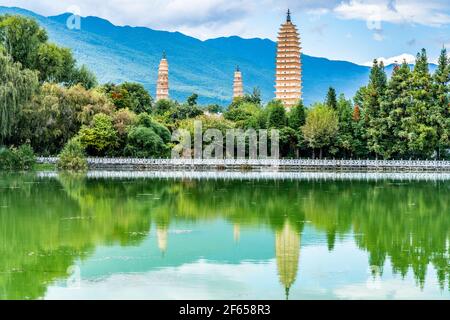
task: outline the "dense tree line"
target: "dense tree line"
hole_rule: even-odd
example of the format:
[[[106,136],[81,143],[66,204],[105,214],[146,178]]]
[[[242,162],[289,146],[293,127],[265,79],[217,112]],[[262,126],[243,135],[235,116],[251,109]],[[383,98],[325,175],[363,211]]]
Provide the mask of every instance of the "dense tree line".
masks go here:
[[[234,101],[226,109],[216,105],[203,106],[198,104],[198,95],[194,94],[182,103],[170,100],[155,101],[141,84],[130,83],[98,85],[94,75],[84,66],[78,65],[70,50],[50,43],[46,32],[34,20],[18,16],[0,15],[0,145],[10,148],[28,144],[40,155],[57,155],[64,149],[67,154],[81,153],[94,156],[168,157],[171,149],[170,132],[179,128],[193,130],[194,119],[201,120],[204,128],[231,129],[278,129],[280,134],[280,153],[282,157],[293,158],[304,157],[397,159],[401,158],[442,159],[449,157],[450,142],[449,91],[450,65],[446,50],[442,49],[437,70],[431,75],[425,50],[421,51],[413,68],[406,64],[396,65],[389,79],[382,64],[375,59],[367,86],[360,88],[353,99],[347,99],[332,88],[324,95],[324,102],[305,107],[301,101],[289,111],[277,99],[264,106],[258,89]]]

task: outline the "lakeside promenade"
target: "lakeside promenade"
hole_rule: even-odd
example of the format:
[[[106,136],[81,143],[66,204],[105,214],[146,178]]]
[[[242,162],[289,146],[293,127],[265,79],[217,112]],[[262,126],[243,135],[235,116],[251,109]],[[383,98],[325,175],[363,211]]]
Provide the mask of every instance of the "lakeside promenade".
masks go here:
[[[351,171],[370,172],[374,171],[397,172],[420,172],[424,171],[439,172],[450,172],[450,161],[420,160],[371,160],[303,159],[283,159],[279,160],[265,159],[225,159],[221,160],[211,159],[149,159],[127,158],[93,158],[87,158],[87,160],[90,170],[129,170],[184,171],[188,170],[203,171],[219,170],[236,171],[278,171],[287,172],[310,171]],[[58,161],[58,157],[37,157],[37,163],[42,164],[54,164]]]

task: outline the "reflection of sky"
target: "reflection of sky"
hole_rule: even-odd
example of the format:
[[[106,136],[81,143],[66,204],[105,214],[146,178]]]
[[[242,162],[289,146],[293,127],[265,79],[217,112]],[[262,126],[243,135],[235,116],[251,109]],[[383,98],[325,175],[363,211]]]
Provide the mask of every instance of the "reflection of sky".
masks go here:
[[[65,283],[57,283],[49,287],[46,295],[46,299],[262,299],[284,299],[284,289],[278,278],[273,231],[266,229],[241,229],[239,241],[233,239],[233,226],[221,221],[214,221],[207,223],[192,225],[174,225],[167,233],[167,248],[164,254],[158,248],[157,230],[151,230],[149,237],[137,247],[98,247],[94,255],[85,261],[79,263],[82,279],[80,288],[67,288]],[[387,262],[381,279],[375,279],[369,274],[368,255],[356,247],[351,236],[337,242],[333,251],[329,253],[324,235],[307,226],[303,232],[301,240],[301,248],[297,278],[290,292],[290,299],[396,299],[449,298],[449,292],[440,291],[434,270],[429,268],[423,291],[416,284],[411,272],[402,280],[401,276],[392,274],[391,267]]]

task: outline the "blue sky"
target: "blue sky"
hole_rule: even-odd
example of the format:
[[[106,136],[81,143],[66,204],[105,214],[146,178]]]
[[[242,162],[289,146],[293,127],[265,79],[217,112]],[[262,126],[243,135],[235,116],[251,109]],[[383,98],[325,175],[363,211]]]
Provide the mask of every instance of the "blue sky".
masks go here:
[[[431,61],[435,61],[443,45],[450,49],[450,1],[446,0],[266,0],[104,0],[0,0],[0,5],[16,6],[31,10],[44,15],[53,15],[65,12],[76,12],[84,16],[92,15],[105,18],[118,25],[146,26],[155,29],[177,31],[202,39],[236,35],[246,38],[260,37],[275,40],[280,23],[284,21],[287,8],[293,10],[293,19],[300,31],[304,50],[306,54],[338,60],[345,60],[363,64],[379,57],[391,58],[403,54],[414,55],[423,47],[427,48]]]

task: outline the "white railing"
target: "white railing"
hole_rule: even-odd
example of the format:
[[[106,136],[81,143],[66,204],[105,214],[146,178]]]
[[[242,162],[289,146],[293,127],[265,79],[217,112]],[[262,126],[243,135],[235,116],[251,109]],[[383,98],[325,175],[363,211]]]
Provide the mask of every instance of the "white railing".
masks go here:
[[[296,159],[283,159],[279,160],[267,159],[225,159],[221,160],[211,159],[151,159],[129,158],[97,158],[91,157],[87,159],[89,165],[94,166],[147,166],[151,167],[182,166],[193,166],[240,167],[244,166],[257,167],[268,167],[305,168],[344,168],[379,169],[387,168],[410,169],[438,169],[450,170],[450,161],[424,160],[358,160]],[[54,164],[58,161],[58,157],[38,157],[36,162],[46,164]]]

